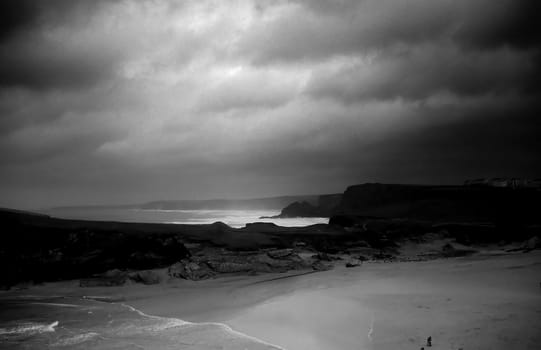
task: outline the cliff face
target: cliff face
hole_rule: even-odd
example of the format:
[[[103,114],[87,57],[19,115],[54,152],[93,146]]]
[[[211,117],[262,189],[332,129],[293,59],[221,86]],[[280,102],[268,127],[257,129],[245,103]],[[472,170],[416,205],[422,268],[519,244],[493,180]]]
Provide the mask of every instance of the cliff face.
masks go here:
[[[322,216],[319,208],[307,202],[303,201],[304,202],[295,202],[290,204],[284,208],[278,216],[278,217],[283,218],[306,217],[317,217]]]
[[[468,180],[464,182],[464,186],[489,187],[511,188],[514,189],[541,189],[541,179],[537,179],[531,180],[532,179],[514,178],[481,178],[479,179]]]
[[[0,285],[9,285],[16,281],[27,280],[44,281],[85,277],[112,269],[142,269],[166,266],[191,254],[176,235],[165,230],[161,232],[145,232],[143,228],[151,226],[120,225],[113,223],[90,222],[61,220],[31,213],[0,210],[0,221],[6,233],[0,236]]]
[[[477,222],[481,221],[498,222],[509,220],[526,223],[540,221],[536,212],[541,204],[541,192],[533,189],[519,189],[488,187],[404,185],[370,183],[348,187],[334,213],[340,214],[385,217],[389,218],[396,217],[401,218],[422,219],[434,221],[456,221]]]
[[[317,204],[315,205],[305,201],[296,201],[286,206],[277,217],[282,218],[305,217],[327,217],[333,214],[340,203],[342,198],[342,194],[332,194],[328,195],[320,195],[317,199]]]

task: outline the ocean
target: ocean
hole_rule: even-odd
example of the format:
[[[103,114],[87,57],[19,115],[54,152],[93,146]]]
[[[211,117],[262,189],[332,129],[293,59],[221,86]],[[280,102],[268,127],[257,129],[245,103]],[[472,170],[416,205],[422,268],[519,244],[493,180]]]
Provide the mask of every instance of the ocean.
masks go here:
[[[161,223],[190,224],[208,224],[220,221],[232,227],[238,228],[243,227],[248,223],[259,222],[269,222],[281,226],[296,227],[328,222],[328,218],[323,217],[307,218],[270,218],[260,219],[265,216],[268,217],[279,214],[279,210],[232,210],[228,209],[216,210],[165,210],[143,209],[115,208],[62,208],[39,211],[50,216],[67,219],[111,221],[130,222]]]
[[[223,349],[284,350],[279,347],[236,331],[222,323],[193,323],[174,318],[167,318],[148,315],[126,304],[106,302],[95,300],[100,297],[44,297],[28,295],[21,297],[0,298],[0,349],[116,349],[120,350],[137,349],[171,350],[186,349],[200,350]]]

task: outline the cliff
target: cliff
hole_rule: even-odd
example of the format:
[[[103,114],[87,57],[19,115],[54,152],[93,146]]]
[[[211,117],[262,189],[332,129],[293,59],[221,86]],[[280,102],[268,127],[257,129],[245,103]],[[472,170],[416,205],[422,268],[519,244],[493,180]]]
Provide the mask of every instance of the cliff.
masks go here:
[[[342,198],[342,194],[330,194],[326,195],[321,195],[317,197],[316,205],[305,201],[298,201],[291,203],[282,209],[281,213],[274,218],[313,217],[328,217],[332,215],[340,203]]]
[[[512,221],[518,223],[535,223],[539,221],[538,210],[541,206],[541,192],[534,189],[520,189],[489,187],[463,186],[441,186],[407,185],[370,183],[347,187],[340,203],[335,209],[334,214],[358,215],[391,218],[405,218],[435,221],[491,222],[496,223]]]

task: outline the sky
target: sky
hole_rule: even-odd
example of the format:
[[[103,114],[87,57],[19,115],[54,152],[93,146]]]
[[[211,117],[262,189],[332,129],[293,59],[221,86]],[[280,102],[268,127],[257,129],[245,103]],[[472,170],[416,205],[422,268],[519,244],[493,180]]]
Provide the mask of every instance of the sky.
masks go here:
[[[24,209],[63,205],[135,203],[163,199],[247,198],[293,194],[340,193],[349,185],[367,182],[460,184],[467,179],[483,177],[541,178],[541,88],[541,3],[537,0],[304,0],[281,1],[259,0],[94,0],[7,0],[0,2],[0,206]]]

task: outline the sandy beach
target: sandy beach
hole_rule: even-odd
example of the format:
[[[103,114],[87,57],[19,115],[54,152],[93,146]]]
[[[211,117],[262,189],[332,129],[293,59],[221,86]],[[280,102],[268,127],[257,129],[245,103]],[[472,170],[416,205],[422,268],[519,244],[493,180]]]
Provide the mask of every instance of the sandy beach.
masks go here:
[[[192,288],[182,289],[159,300],[149,299],[133,300],[132,304],[148,313],[194,320],[223,322],[242,332],[291,350],[300,349],[326,350],[335,349],[418,349],[425,344],[427,336],[433,336],[433,349],[538,349],[541,343],[541,293],[539,277],[541,273],[541,253],[535,252],[529,254],[495,255],[405,263],[368,263],[359,268],[347,269],[339,266],[334,270],[295,277],[246,284],[242,281],[214,282],[221,285],[195,292]]]
[[[75,282],[52,283],[26,290],[5,292],[10,295],[24,294],[86,296],[105,296],[121,301],[150,315],[181,319],[192,322],[217,322],[226,324],[235,330],[289,350],[416,349],[426,345],[426,338],[432,336],[432,349],[538,349],[541,342],[541,290],[539,285],[541,273],[541,251],[527,253],[501,254],[492,252],[465,258],[442,259],[422,262],[402,262],[392,263],[370,262],[356,268],[346,268],[339,264],[332,270],[314,273],[269,274],[257,276],[235,276],[197,282],[176,280],[153,286],[132,285],[120,287],[78,288]]]

